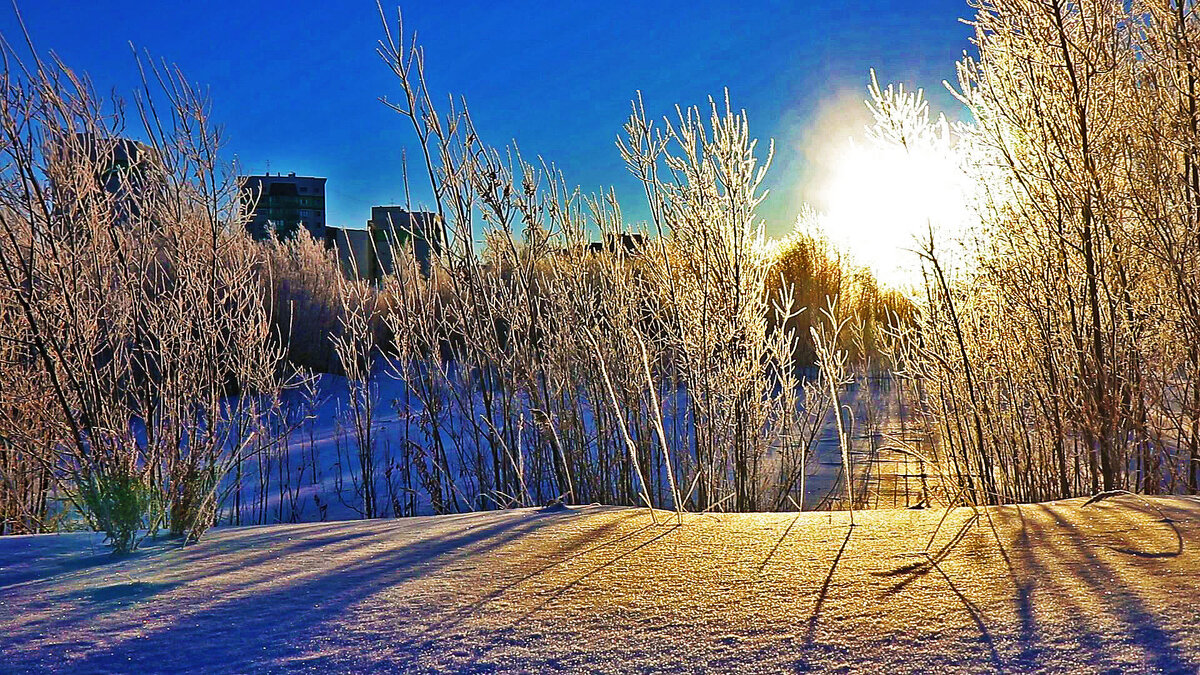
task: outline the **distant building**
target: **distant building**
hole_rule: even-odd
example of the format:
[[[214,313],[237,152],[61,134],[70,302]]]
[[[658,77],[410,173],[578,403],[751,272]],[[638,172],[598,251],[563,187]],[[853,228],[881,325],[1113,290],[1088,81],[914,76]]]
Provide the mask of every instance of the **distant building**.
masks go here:
[[[347,277],[376,280],[395,273],[396,265],[392,251],[411,248],[423,274],[428,275],[432,268],[432,257],[442,251],[445,240],[445,227],[437,214],[426,212],[410,212],[399,206],[377,206],[372,208],[372,216],[363,229],[327,227],[326,244],[336,249],[340,268]]]
[[[77,162],[93,173],[96,188],[110,195],[114,215],[117,223],[127,223],[140,213],[139,199],[144,198],[147,190],[165,187],[165,178],[155,149],[133,140],[121,137],[99,137],[90,133],[76,133],[57,147],[55,162],[69,166]],[[55,185],[51,179],[56,213],[68,220],[75,217],[71,210],[85,204],[84,195],[79,193],[81,189],[86,192],[92,189],[70,181]]]
[[[622,233],[619,240],[612,234],[606,235],[603,242],[591,242],[588,247],[589,252],[596,254],[604,252],[615,253],[619,250],[623,251],[626,255],[637,255],[643,252],[645,244],[644,235],[639,233],[628,234]]]
[[[430,274],[433,255],[441,253],[446,231],[439,216],[431,212],[410,212],[399,206],[374,206],[367,226],[372,232],[377,254],[379,274],[394,274],[395,264],[392,255],[393,249],[402,250],[411,247],[424,275]]]
[[[377,279],[375,254],[370,230],[361,228],[343,228],[328,226],[326,230],[325,247],[335,249],[339,269],[345,277],[351,279]]]
[[[298,176],[293,172],[286,175],[256,175],[239,177],[240,197],[250,217],[247,228],[255,239],[264,239],[272,232],[280,239],[290,239],[302,226],[318,240],[323,241],[327,239],[326,228],[325,178]]]

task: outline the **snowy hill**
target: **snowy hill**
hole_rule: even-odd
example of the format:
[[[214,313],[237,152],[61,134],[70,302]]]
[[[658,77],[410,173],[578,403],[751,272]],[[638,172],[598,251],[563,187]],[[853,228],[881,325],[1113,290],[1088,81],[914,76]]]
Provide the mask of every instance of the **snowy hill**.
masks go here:
[[[944,510],[883,510],[858,513],[852,530],[847,513],[686,515],[680,525],[671,514],[602,507],[216,529],[195,547],[155,541],[130,558],[112,559],[91,533],[0,538],[0,669],[5,672],[516,671],[644,671],[1023,672],[1196,672],[1200,664],[1200,501],[1187,498],[1141,498],[1125,496],[1085,506],[1083,500],[951,512],[934,535]]]

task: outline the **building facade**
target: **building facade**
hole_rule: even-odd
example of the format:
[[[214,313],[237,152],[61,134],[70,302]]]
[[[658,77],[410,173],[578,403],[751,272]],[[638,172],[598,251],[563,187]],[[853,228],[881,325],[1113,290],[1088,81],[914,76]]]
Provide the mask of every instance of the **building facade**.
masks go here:
[[[240,197],[249,217],[247,228],[255,239],[262,240],[273,234],[283,240],[291,238],[302,227],[319,241],[327,241],[325,189],[327,178],[298,176],[294,172],[286,175],[272,174],[239,177]]]
[[[410,212],[399,206],[374,206],[368,224],[377,253],[377,263],[379,274],[391,274],[395,272],[394,250],[404,250],[411,246],[415,257],[424,275],[429,276],[433,256],[441,252],[445,238],[445,231],[442,221],[437,214],[429,212]]]
[[[395,251],[411,248],[422,273],[427,276],[431,271],[433,258],[442,251],[445,240],[445,227],[437,214],[426,212],[411,212],[397,206],[377,206],[372,208],[372,216],[364,228],[326,228],[326,245],[336,249],[340,269],[349,278],[376,280],[396,272]]]
[[[640,255],[645,249],[645,239],[642,233],[621,233],[618,240],[617,235],[611,234],[606,234],[603,242],[593,242],[588,245],[588,251],[593,254],[608,253],[615,254],[619,251],[628,256]]]
[[[361,228],[326,227],[325,246],[335,251],[339,269],[347,279],[377,279],[374,247],[369,230]]]

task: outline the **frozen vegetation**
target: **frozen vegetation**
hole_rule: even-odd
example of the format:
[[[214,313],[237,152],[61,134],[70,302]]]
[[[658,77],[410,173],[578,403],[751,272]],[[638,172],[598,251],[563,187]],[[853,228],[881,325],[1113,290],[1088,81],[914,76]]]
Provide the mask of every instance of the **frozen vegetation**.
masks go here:
[[[115,552],[130,552],[159,529],[194,543],[213,525],[470,512],[552,503],[645,506],[682,512],[769,511],[867,500],[863,485],[828,474],[831,466],[856,479],[855,415],[862,412],[870,453],[880,448],[882,411],[853,392],[882,380],[908,406],[920,388],[890,372],[898,331],[915,320],[913,302],[839,259],[818,234],[800,232],[769,242],[755,213],[770,157],[750,135],[746,116],[727,100],[685,110],[665,128],[635,101],[619,147],[626,164],[643,182],[654,219],[630,236],[615,194],[584,195],[551,166],[483,145],[465,111],[436,111],[418,50],[400,28],[382,41],[379,52],[396,76],[400,96],[394,108],[420,141],[440,232],[432,260],[418,261],[411,246],[393,251],[397,269],[377,281],[342,276],[322,244],[306,237],[255,242],[244,227],[248,205],[213,149],[221,142],[204,94],[173,69],[144,68],[146,95],[133,100],[130,129],[122,101],[106,102],[56,60],[36,62],[0,87],[0,124],[11,165],[0,187],[0,268],[0,360],[5,386],[0,391],[0,504],[4,534],[86,526],[103,531]],[[913,416],[918,444],[930,439],[931,418]],[[827,457],[832,432],[838,462]]]
[[[1189,3],[999,0],[976,7],[975,55],[964,57],[955,89],[971,120],[934,119],[921,92],[870,82],[868,152],[947,169],[967,187],[952,224],[933,222],[916,245],[921,281],[909,294],[887,289],[826,244],[819,214],[805,210],[792,233],[770,241],[757,211],[773,148],[760,145],[727,95],[655,120],[638,94],[616,145],[644,192],[649,220],[630,226],[614,193],[584,194],[551,165],[482,142],[466,109],[428,88],[422,51],[388,18],[379,51],[397,86],[385,102],[415,137],[432,220],[446,229],[428,261],[407,244],[392,251],[398,268],[378,281],[346,278],[322,243],[306,236],[255,242],[204,91],[174,69],[142,62],[143,91],[129,103],[105,99],[54,57],[22,63],[5,40],[0,105],[0,532],[0,589],[0,671],[327,671],[566,670],[1198,672],[1200,660],[1197,601],[1200,465],[1200,13]]]
[[[347,410],[351,407],[343,376],[322,375],[302,397],[304,413],[278,446],[251,456],[230,472],[217,522],[238,525],[326,521],[364,517],[362,471]],[[896,484],[896,470],[878,450],[889,438],[902,433],[905,412],[892,383],[885,378],[868,381],[841,396],[851,449],[858,462],[859,505],[912,506],[929,497],[928,483],[939,483],[938,476],[928,474],[924,491],[921,485],[916,461],[911,462],[912,479],[907,487]],[[378,463],[375,493],[381,496],[377,516],[387,517],[434,514],[434,508],[406,464],[403,449],[417,440],[420,431],[406,414],[420,414],[403,405],[407,384],[393,377],[381,365],[373,381],[379,408],[372,421],[373,461]],[[808,510],[844,506],[845,496],[840,445],[835,421],[830,412],[817,428],[805,473],[803,503]],[[527,495],[522,495],[517,505],[540,505],[561,500],[556,493],[540,490],[530,477]],[[469,443],[460,453],[450,454],[449,474],[468,477],[470,472],[461,470],[462,458],[476,454]],[[662,471],[653,475],[656,494],[670,489]],[[463,423],[448,420],[445,442],[449,445]],[[465,495],[473,490],[471,483],[460,478],[456,490]],[[769,452],[764,461],[781,465],[783,459]],[[795,505],[801,504],[799,489],[795,490]],[[883,471],[885,476],[871,476],[871,471]],[[460,508],[470,510],[470,502]]]

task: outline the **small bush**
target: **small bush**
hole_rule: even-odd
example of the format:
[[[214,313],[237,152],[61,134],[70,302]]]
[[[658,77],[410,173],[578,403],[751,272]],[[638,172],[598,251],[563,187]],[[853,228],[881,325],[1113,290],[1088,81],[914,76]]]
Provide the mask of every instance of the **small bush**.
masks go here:
[[[138,534],[143,528],[153,525],[151,521],[160,504],[157,492],[145,476],[135,471],[112,466],[80,476],[76,481],[77,497],[95,529],[106,534],[106,538],[114,553],[121,554],[134,550],[139,540]]]

